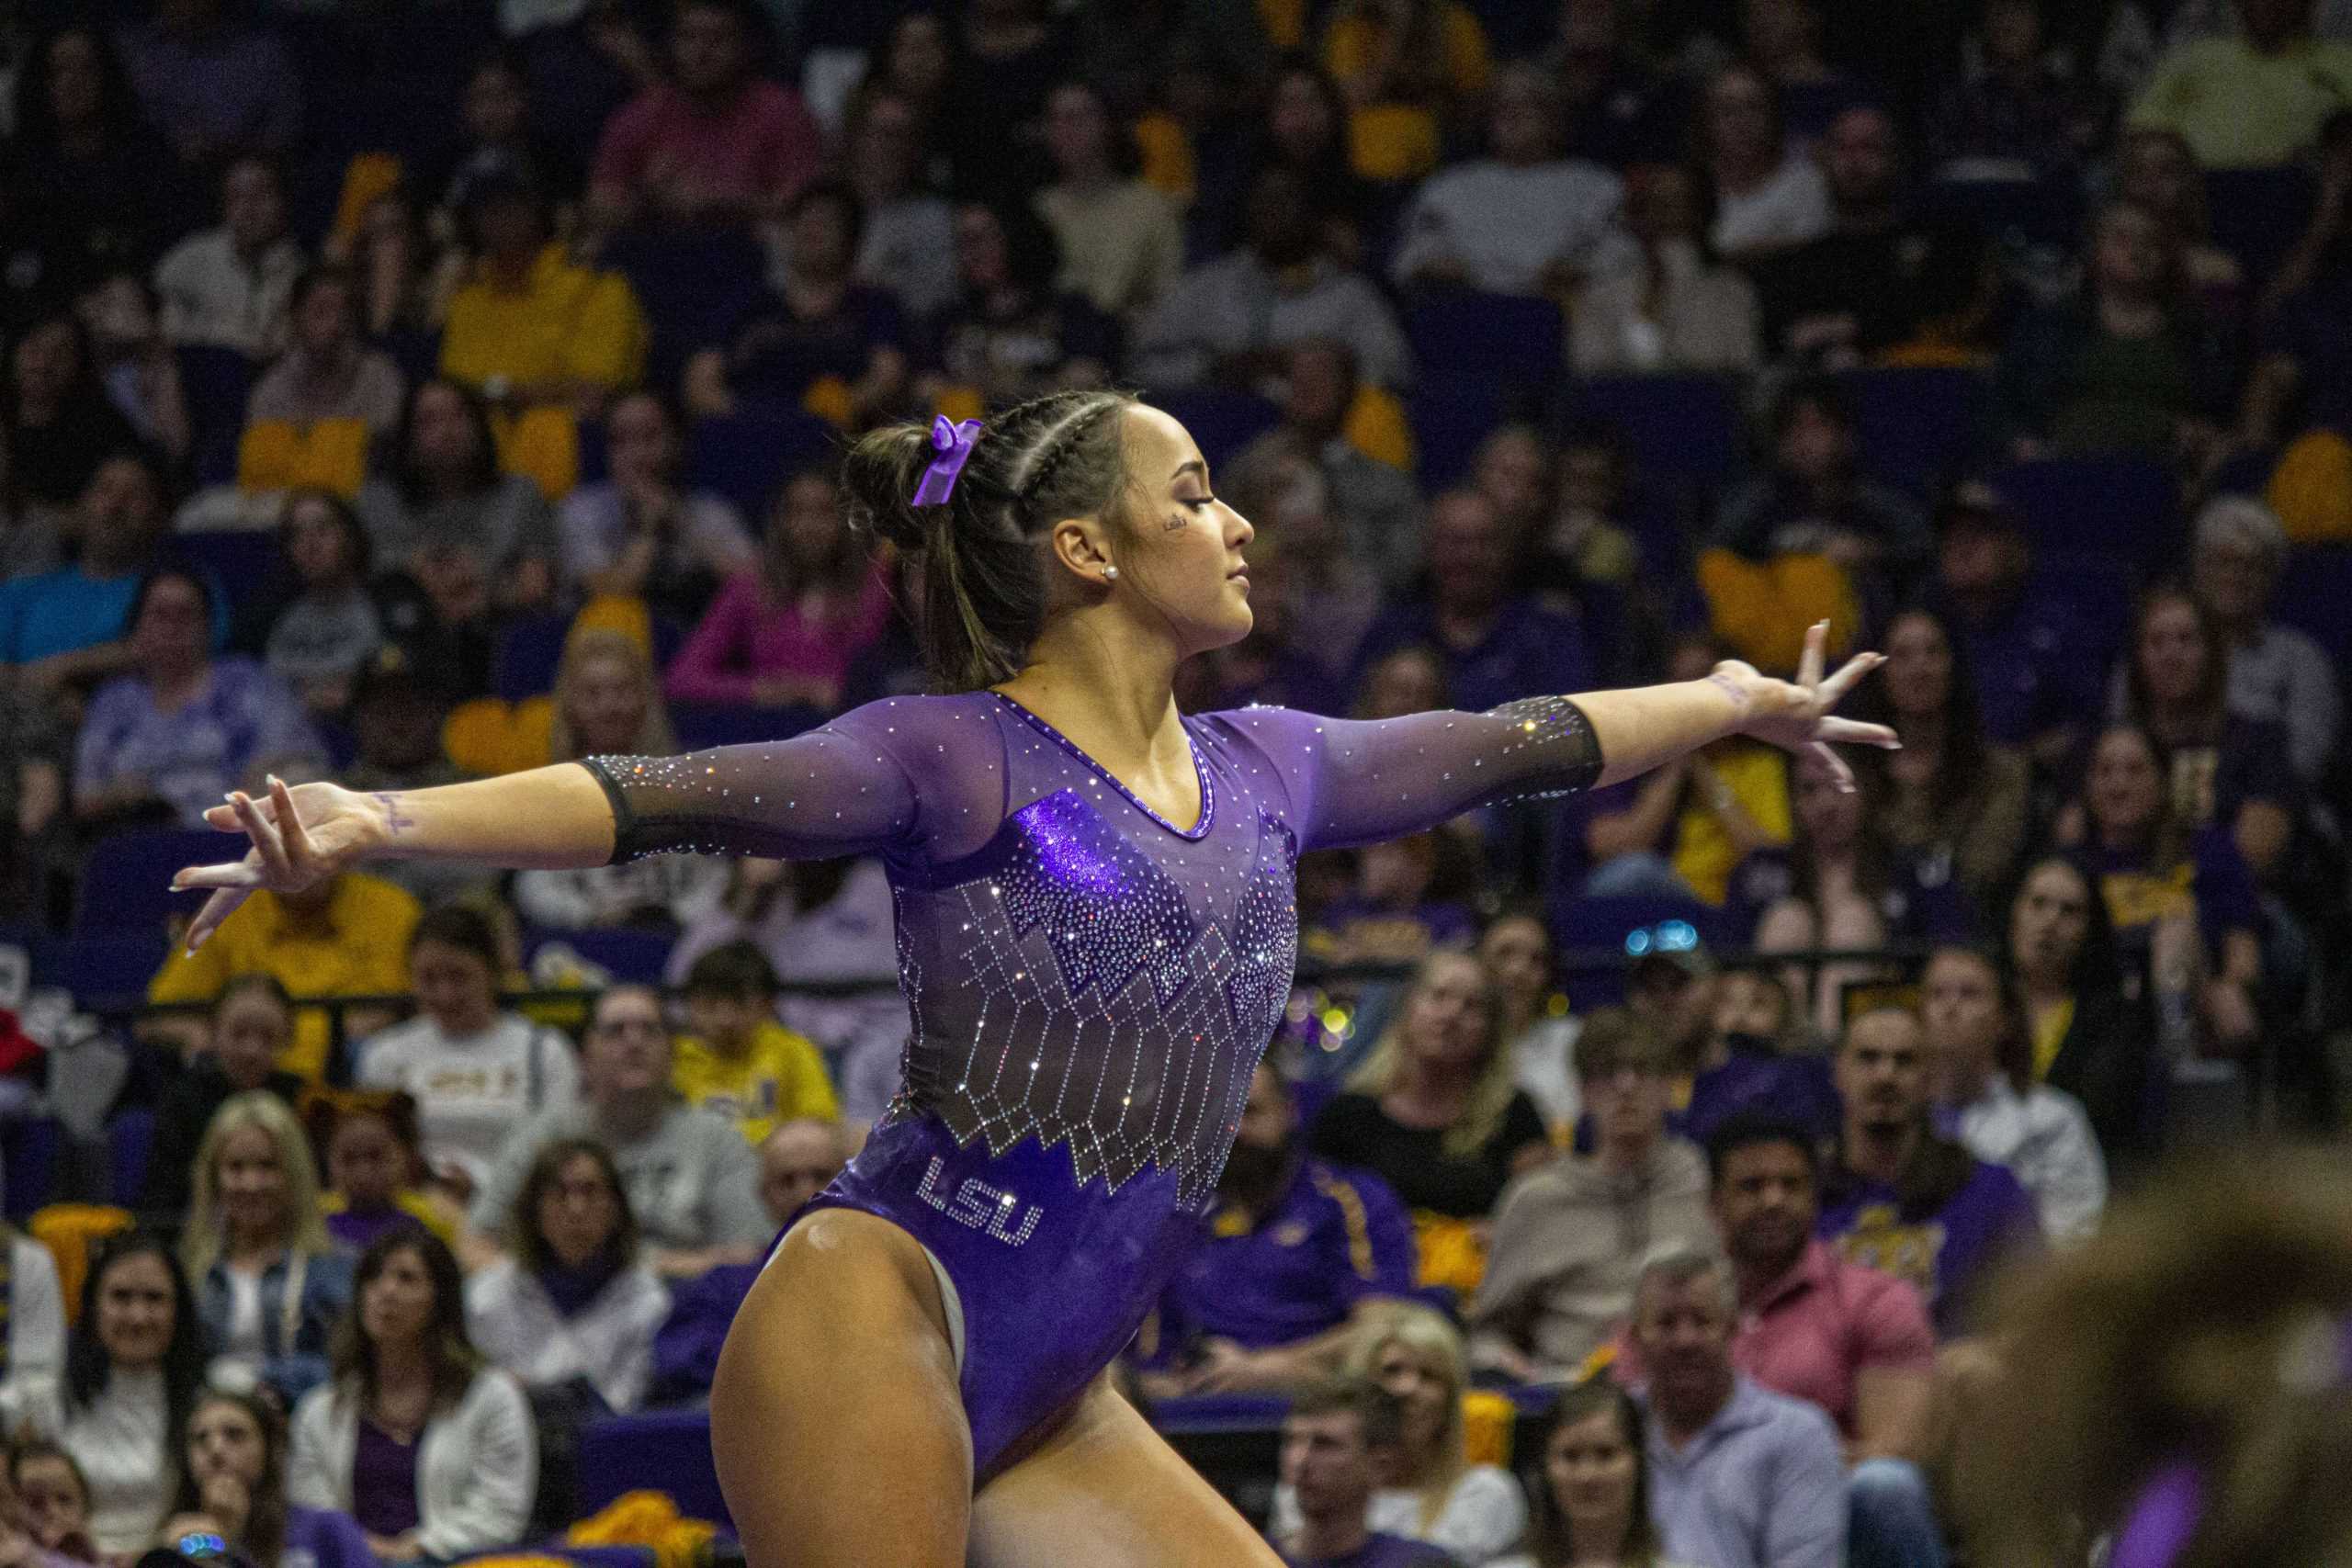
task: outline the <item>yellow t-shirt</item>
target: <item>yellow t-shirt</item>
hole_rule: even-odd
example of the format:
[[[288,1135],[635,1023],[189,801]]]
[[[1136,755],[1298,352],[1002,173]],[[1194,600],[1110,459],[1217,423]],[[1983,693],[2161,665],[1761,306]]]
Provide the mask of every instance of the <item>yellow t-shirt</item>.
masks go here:
[[[158,1002],[203,1001],[216,998],[231,979],[255,972],[275,976],[294,998],[392,995],[409,991],[408,944],[422,910],[413,895],[391,883],[356,873],[342,875],[321,919],[299,920],[271,891],[255,891],[192,956],[176,945],[149,986],[149,1000]],[[315,1084],[322,1079],[329,1040],[328,1016],[319,1009],[298,1009],[292,1040],[276,1065]]]
[[[624,276],[579,265],[571,261],[560,244],[549,244],[540,254],[521,291],[498,290],[476,276],[458,288],[450,302],[439,365],[446,375],[474,387],[496,376],[519,384],[574,378],[614,389],[633,385],[641,377],[649,335],[646,321]]]
[[[2074,1021],[2075,1011],[2075,999],[2070,996],[2050,1008],[2033,1025],[2034,1075],[2037,1081],[2046,1078],[2059,1054]]]
[[[780,1122],[803,1118],[838,1120],[838,1100],[817,1047],[811,1041],[773,1021],[758,1026],[747,1053],[739,1057],[725,1056],[696,1038],[684,1038],[677,1043],[672,1086],[690,1102],[731,1116],[739,1122],[748,1141],[756,1145]]]
[[[1707,753],[1706,760],[1745,813],[1777,842],[1786,843],[1792,833],[1792,820],[1786,767],[1781,752],[1763,745],[1742,745]],[[1714,814],[1700,804],[1686,805],[1678,820],[1672,863],[1674,870],[1707,904],[1721,905],[1726,897],[1729,879],[1742,854],[1725,832]]]
[[[2241,38],[2200,39],[2165,55],[2130,116],[2130,124],[2176,130],[2188,140],[2199,165],[2208,170],[2271,167],[2290,163],[2312,143],[2328,117],[2352,103],[2352,46],[2309,38],[2270,53],[2259,52]]]

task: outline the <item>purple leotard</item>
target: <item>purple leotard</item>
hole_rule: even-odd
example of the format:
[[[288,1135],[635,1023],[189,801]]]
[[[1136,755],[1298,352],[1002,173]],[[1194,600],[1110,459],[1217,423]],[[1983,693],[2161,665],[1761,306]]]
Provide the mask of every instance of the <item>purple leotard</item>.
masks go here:
[[[879,852],[893,885],[901,987],[913,1014],[902,1089],[853,1165],[814,1201],[886,1217],[927,1247],[953,1282],[965,1317],[961,1388],[980,1480],[1019,1455],[1125,1347],[1178,1266],[1228,1153],[1251,1076],[1288,997],[1296,949],[1294,868],[1301,852],[1395,838],[1500,799],[1589,787],[1600,762],[1583,713],[1562,697],[1524,698],[1484,714],[1438,712],[1378,722],[1342,721],[1270,706],[1187,717],[1203,810],[1189,830],[1159,817],[1057,731],[1006,696],[979,694],[877,701],[793,739],[662,759],[593,758],[616,810],[616,858],[689,849],[799,859]]]

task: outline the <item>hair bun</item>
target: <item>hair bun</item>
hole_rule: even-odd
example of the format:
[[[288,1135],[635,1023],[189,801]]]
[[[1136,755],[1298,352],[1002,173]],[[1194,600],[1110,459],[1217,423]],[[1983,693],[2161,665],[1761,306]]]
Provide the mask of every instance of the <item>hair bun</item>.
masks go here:
[[[904,423],[876,429],[853,444],[842,464],[841,480],[852,524],[905,550],[921,551],[928,548],[933,525],[924,513],[939,509],[915,509],[912,496],[933,455],[927,423]]]

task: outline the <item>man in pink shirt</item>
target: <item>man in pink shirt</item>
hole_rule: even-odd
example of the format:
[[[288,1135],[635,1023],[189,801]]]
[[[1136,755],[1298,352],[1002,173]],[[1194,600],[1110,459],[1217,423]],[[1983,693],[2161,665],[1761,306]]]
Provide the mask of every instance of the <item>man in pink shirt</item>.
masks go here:
[[[780,216],[786,202],[816,174],[822,152],[821,130],[797,94],[753,74],[754,41],[763,22],[748,0],[686,0],[678,8],[672,41],[672,80],[648,88],[615,115],[605,131],[595,157],[589,198],[595,220],[607,232],[641,220],[673,226],[727,226]]]
[[[1709,1141],[1711,1207],[1735,1276],[1740,1317],[1732,1354],[1737,1367],[1762,1387],[1816,1404],[1827,1414],[1844,1437],[1849,1464],[1849,1562],[1853,1568],[1902,1564],[1908,1568],[1941,1568],[1947,1559],[1924,1479],[1914,1461],[1926,1438],[1936,1360],[1935,1337],[1922,1302],[1911,1284],[1844,1258],[1834,1246],[1816,1238],[1818,1155],[1807,1134],[1793,1123],[1745,1114],[1726,1121]]]

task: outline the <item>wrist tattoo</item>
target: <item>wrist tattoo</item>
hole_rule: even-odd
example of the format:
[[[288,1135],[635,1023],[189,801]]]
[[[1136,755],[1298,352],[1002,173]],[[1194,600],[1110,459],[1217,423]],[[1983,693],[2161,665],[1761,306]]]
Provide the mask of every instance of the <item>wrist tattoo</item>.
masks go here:
[[[1717,673],[1706,677],[1706,682],[1723,691],[1735,705],[1736,718],[1745,719],[1752,710],[1752,699],[1747,692],[1729,677]]]
[[[388,835],[396,838],[415,826],[414,818],[405,808],[401,793],[384,791],[375,793],[373,797],[382,809]]]

